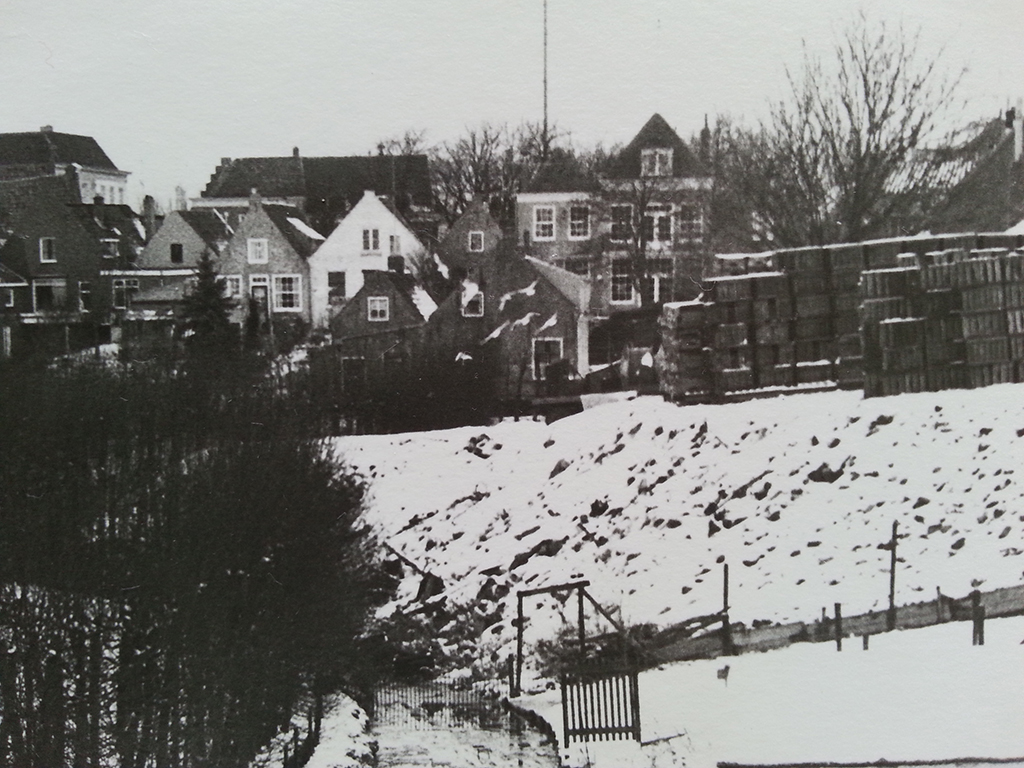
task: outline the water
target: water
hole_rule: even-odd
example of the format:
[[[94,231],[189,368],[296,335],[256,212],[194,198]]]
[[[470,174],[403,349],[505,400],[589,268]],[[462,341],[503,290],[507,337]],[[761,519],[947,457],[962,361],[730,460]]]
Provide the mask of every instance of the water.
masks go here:
[[[557,768],[559,764],[555,746],[547,736],[529,725],[519,716],[507,711],[499,701],[476,694],[453,693],[436,686],[409,686],[389,689],[385,695],[378,696],[373,733],[379,744],[379,768],[411,768],[423,766],[454,768],[507,768]]]

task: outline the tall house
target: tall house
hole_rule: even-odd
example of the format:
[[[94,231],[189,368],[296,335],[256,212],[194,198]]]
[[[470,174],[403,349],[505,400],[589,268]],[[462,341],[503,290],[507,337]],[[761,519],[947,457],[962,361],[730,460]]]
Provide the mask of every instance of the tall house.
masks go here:
[[[11,133],[0,134],[0,179],[28,178],[42,176],[64,176],[71,170],[78,178],[78,202],[91,203],[99,196],[105,204],[125,204],[125,189],[129,172],[118,169],[93,137],[55,132],[51,126],[44,126],[37,132]]]
[[[589,278],[592,286],[592,311],[596,317],[674,300],[692,298],[696,293],[707,253],[705,233],[707,198],[713,181],[697,157],[660,115],[653,115],[630,143],[595,175],[586,173],[570,158],[556,154],[539,171],[523,193],[517,195],[517,234],[521,247],[529,255]]]

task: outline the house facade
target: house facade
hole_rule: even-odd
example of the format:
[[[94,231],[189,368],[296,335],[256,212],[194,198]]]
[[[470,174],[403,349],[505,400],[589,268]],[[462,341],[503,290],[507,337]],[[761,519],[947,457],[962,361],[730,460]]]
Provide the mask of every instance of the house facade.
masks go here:
[[[409,272],[417,259],[425,257],[426,252],[421,242],[410,227],[395,210],[371,190],[366,190],[358,202],[309,258],[311,316],[314,328],[327,328],[346,303],[360,292],[367,272]]]
[[[654,114],[631,142],[594,179],[556,160],[543,166],[526,190],[517,196],[517,231],[519,243],[528,255],[588,278],[592,289],[592,313],[599,318],[615,312],[695,296],[708,252],[705,230],[711,179],[701,162],[660,115]]]

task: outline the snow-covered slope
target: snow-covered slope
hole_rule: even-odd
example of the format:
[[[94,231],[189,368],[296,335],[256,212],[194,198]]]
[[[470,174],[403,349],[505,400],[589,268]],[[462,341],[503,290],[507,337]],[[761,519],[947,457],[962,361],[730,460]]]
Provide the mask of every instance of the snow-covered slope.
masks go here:
[[[897,601],[902,604],[935,597],[935,587],[952,596],[1022,583],[1024,565],[1024,385],[1001,385],[979,390],[919,394],[864,400],[859,393],[830,392],[726,405],[678,407],[653,397],[606,405],[550,425],[523,422],[437,432],[338,438],[337,455],[369,480],[367,518],[385,541],[420,568],[442,578],[449,606],[472,606],[488,627],[479,649],[508,653],[514,639],[515,591],[583,577],[591,581],[590,593],[630,623],[668,624],[720,609],[722,561],[730,563],[732,621],[816,619],[822,608],[841,601],[846,616],[887,605],[889,552],[878,548],[889,540],[894,520],[900,530]],[[558,601],[540,596],[528,602],[528,643],[553,636],[563,622]],[[409,568],[398,603],[413,599],[420,578]],[[573,621],[575,605],[568,604],[564,621]]]

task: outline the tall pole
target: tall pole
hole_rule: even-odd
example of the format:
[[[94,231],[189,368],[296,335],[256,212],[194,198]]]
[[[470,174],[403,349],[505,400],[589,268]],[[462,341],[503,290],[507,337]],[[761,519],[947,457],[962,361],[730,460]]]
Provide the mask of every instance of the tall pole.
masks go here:
[[[543,5],[543,125],[542,148],[542,159],[547,159],[548,147],[548,16],[547,11],[548,5],[547,0],[544,0]]]
[[[891,550],[890,578],[889,595],[889,606],[887,618],[887,626],[890,631],[895,629],[896,621],[895,589],[896,579],[897,553],[898,525],[898,521],[893,521],[892,527]]]

